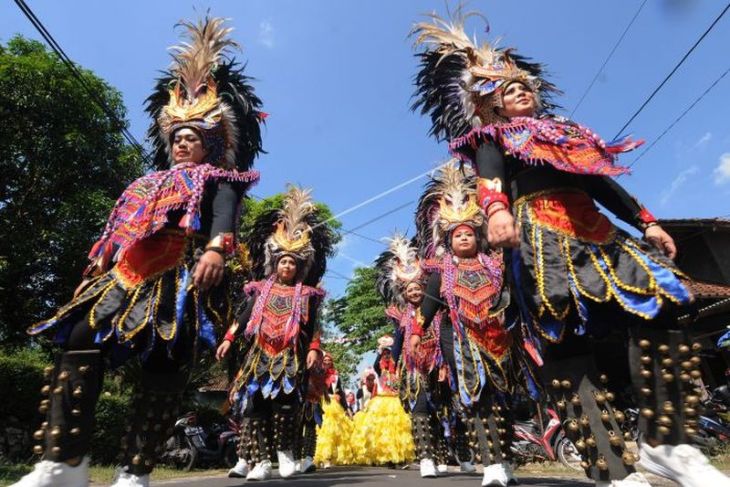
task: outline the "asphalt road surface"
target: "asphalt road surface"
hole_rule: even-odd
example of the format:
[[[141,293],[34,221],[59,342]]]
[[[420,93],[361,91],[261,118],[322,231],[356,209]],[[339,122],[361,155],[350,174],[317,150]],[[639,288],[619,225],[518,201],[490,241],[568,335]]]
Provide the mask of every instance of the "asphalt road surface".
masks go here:
[[[153,487],[171,486],[180,487],[233,487],[247,484],[264,486],[273,485],[292,487],[328,487],[333,486],[371,487],[387,485],[409,487],[434,487],[445,485],[478,487],[481,483],[481,474],[448,473],[436,479],[421,479],[417,468],[406,470],[399,470],[371,467],[335,467],[327,470],[320,470],[311,474],[297,475],[288,479],[282,479],[275,475],[271,480],[260,482],[247,482],[243,479],[233,479],[222,476],[204,476],[193,478],[152,482]],[[567,487],[593,487],[594,483],[584,478],[559,476],[548,476],[533,472],[518,472],[516,472],[522,486]],[[668,487],[677,485],[672,482],[649,475],[649,480],[653,486]]]

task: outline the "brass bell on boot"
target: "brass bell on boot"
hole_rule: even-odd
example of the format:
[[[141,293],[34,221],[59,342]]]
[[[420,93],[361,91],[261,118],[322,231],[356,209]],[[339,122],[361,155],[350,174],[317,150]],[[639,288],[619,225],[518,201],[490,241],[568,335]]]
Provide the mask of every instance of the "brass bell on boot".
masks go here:
[[[645,379],[650,379],[652,376],[653,375],[651,371],[647,369],[643,369],[640,371],[640,375]]]
[[[585,427],[589,427],[590,425],[589,417],[586,415],[582,415],[580,419],[580,422],[581,426]]]
[[[579,426],[577,421],[574,419],[568,423],[568,430],[572,432],[575,432],[579,430]]]
[[[597,392],[593,394],[596,402],[599,406],[603,405],[606,401],[606,397],[604,393],[600,392]]]
[[[673,364],[673,360],[669,357],[665,357],[667,358],[662,359],[661,363],[663,367],[671,367]]]
[[[604,471],[608,469],[608,464],[603,455],[599,455],[598,459],[596,461],[596,466],[599,470]]]
[[[650,341],[646,339],[641,339],[638,343],[638,344],[640,348],[645,350],[649,348],[651,345]]]
[[[608,378],[606,374],[601,374],[599,377],[599,381],[604,384],[608,383]]]
[[[650,388],[646,387],[642,387],[640,390],[641,394],[648,397],[649,396],[652,394],[652,390]]]
[[[672,424],[672,420],[669,416],[663,415],[662,415],[657,419],[657,423],[664,426],[671,426]]]
[[[591,448],[595,448],[596,446],[596,442],[595,437],[591,434],[585,441],[586,445]]]
[[[575,442],[576,449],[579,451],[585,451],[586,447],[586,445],[585,441],[581,438]]]
[[[38,455],[42,455],[44,451],[42,446],[40,445],[35,445],[33,449],[34,454]]]
[[[569,389],[572,387],[572,383],[568,380],[565,380],[561,381],[561,386],[565,389]]]
[[[580,462],[580,466],[585,470],[588,470],[591,466],[591,464],[587,461],[584,460]]]
[[[611,392],[606,392],[605,395],[606,401],[611,402],[613,402],[615,398],[615,395]]]
[[[563,400],[558,400],[556,404],[558,409],[561,410],[565,410],[566,408],[566,402]]]
[[[675,413],[675,409],[671,401],[665,401],[663,404],[662,409],[663,413],[667,414],[668,415],[672,415]]]
[[[580,398],[578,394],[573,394],[572,398],[571,399],[571,404],[575,406],[580,406],[581,403]]]
[[[660,344],[657,349],[660,353],[665,354],[669,352],[669,346],[665,344]]]
[[[640,361],[643,365],[647,365],[651,364],[652,360],[650,356],[648,355],[643,355],[640,357]]]
[[[696,342],[694,342],[691,347],[692,351],[697,352],[703,349],[700,343]]]
[[[641,415],[646,418],[649,419],[653,418],[655,413],[654,412],[652,409],[648,408],[643,408],[641,411]]]
[[[615,416],[617,422],[619,423],[623,423],[625,419],[625,416],[623,412],[619,410],[615,409],[614,410],[614,418]]]
[[[609,412],[608,411],[604,409],[602,411],[600,416],[602,421],[605,423],[611,422],[610,421],[611,417]]]
[[[628,451],[624,451],[622,455],[622,460],[625,465],[631,466],[635,464],[636,462],[636,458],[634,454]]]
[[[616,431],[610,430],[608,432],[609,439],[609,443],[614,447],[621,446],[622,442],[621,437],[614,432]]]
[[[666,372],[662,374],[662,380],[666,383],[670,383],[674,381],[674,375],[670,373]]]
[[[551,382],[552,387],[556,389],[558,389],[562,386],[560,386],[560,381],[557,379],[553,379]]]

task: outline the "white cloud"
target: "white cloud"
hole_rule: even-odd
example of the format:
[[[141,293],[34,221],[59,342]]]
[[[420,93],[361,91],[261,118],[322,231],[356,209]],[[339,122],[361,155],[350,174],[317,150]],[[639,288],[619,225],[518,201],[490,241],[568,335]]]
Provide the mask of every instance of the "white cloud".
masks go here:
[[[718,166],[713,170],[714,181],[716,185],[722,185],[726,184],[730,182],[730,153],[724,153],[720,156],[720,160]]]
[[[697,173],[699,169],[697,165],[693,165],[679,173],[672,182],[667,190],[663,191],[661,195],[660,201],[662,205],[665,205],[674,194],[687,180],[691,176]]]
[[[270,21],[265,20],[260,22],[259,28],[259,32],[258,41],[262,44],[268,48],[273,48],[275,43],[274,40],[274,28]]]
[[[711,132],[707,132],[696,142],[694,147],[696,148],[705,146],[712,138],[712,134]]]

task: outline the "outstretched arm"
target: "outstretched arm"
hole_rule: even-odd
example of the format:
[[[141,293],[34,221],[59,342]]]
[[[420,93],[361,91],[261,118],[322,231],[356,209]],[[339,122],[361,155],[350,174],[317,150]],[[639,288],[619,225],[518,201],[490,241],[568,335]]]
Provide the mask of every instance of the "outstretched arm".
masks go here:
[[[645,239],[672,260],[676,255],[676,246],[672,238],[658,225],[655,217],[619,184],[612,178],[605,176],[585,176],[583,180],[586,189],[592,197],[621,220],[642,231]]]

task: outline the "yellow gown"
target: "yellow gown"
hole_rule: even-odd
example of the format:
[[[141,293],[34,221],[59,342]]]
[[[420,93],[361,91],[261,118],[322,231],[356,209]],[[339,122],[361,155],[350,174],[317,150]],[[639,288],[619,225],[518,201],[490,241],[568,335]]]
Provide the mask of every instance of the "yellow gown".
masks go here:
[[[411,422],[410,417],[403,409],[395,386],[397,378],[395,374],[384,370],[378,382],[378,391],[374,398],[369,400],[364,409],[355,415],[353,432],[351,438],[352,449],[354,454],[355,463],[367,465],[381,465],[389,463],[401,464],[411,462],[415,457],[415,449],[411,431]]]
[[[346,465],[354,463],[354,457],[351,445],[351,437],[353,429],[353,423],[338,401],[333,397],[328,401],[322,400],[323,419],[321,426],[317,426],[317,440],[314,461],[317,464]]]

